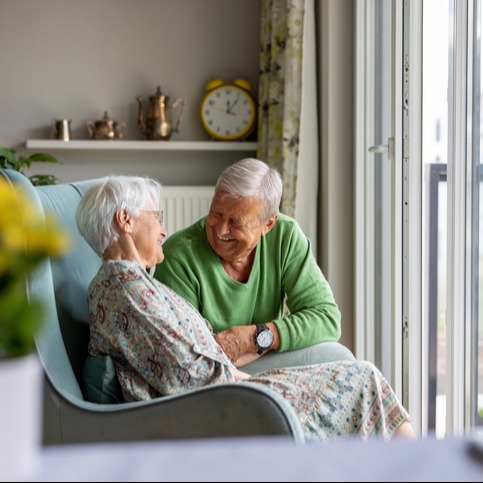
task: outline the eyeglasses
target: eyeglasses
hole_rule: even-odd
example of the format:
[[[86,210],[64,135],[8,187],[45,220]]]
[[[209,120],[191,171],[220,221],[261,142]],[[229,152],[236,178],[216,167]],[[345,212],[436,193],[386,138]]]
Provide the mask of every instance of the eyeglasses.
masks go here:
[[[163,210],[151,209],[142,209],[139,211],[145,212],[156,213],[156,217],[161,225],[163,225],[164,219],[164,212]]]

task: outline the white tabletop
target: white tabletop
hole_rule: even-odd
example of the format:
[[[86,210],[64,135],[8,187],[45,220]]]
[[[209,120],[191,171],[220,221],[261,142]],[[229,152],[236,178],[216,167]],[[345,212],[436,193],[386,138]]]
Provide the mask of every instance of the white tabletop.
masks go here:
[[[439,441],[432,439],[421,441],[394,440],[388,444],[379,440],[364,443],[358,440],[313,445],[297,446],[287,439],[264,439],[212,440],[181,442],[156,442],[50,447],[43,450],[37,474],[32,481],[257,481],[483,481],[483,452],[473,451],[469,440],[458,439]]]

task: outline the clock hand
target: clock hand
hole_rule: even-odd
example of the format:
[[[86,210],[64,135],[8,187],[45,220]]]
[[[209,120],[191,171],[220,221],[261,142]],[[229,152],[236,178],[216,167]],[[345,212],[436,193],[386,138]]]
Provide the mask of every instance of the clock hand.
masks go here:
[[[238,102],[239,102],[240,98],[240,94],[238,93],[236,100],[234,101],[232,105],[230,105],[229,104],[229,101],[227,101],[227,106],[228,104],[229,106],[229,108],[227,108],[227,113],[231,114],[235,114],[231,112],[231,111]]]
[[[233,115],[231,116],[236,116],[236,113],[229,111],[226,110],[222,108],[216,107],[212,108],[218,111],[220,111],[226,114]]]

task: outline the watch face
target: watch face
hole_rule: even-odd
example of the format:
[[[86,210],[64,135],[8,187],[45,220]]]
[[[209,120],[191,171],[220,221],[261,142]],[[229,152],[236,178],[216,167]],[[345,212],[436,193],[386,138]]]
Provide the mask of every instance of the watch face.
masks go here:
[[[250,94],[242,89],[231,85],[217,88],[208,94],[203,102],[201,110],[201,116],[204,127],[208,134],[216,139],[227,140],[241,139],[251,133],[255,123],[256,113],[256,106]]]
[[[257,337],[257,342],[260,348],[265,349],[269,349],[273,342],[273,335],[271,331],[269,330],[265,330],[261,332],[260,332]]]

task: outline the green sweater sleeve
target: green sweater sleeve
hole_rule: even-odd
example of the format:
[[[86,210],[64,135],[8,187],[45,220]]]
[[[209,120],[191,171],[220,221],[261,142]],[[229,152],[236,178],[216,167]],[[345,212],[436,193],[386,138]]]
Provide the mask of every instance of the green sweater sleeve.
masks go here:
[[[157,267],[155,274],[156,279],[169,287],[184,298],[200,312],[202,312],[200,290],[200,281],[193,270],[193,266],[198,264],[192,262],[191,256],[203,256],[198,252],[196,240],[191,240],[189,236],[185,237],[183,230],[170,237],[163,245],[163,249],[165,258],[161,265]]]
[[[283,238],[282,255],[282,289],[285,294],[289,315],[274,321],[279,331],[281,343],[280,351],[285,351],[298,349],[322,342],[339,340],[341,333],[341,315],[333,296],[332,291],[317,263],[312,253],[310,242],[303,233],[296,222],[293,222],[291,233],[286,233]]]

